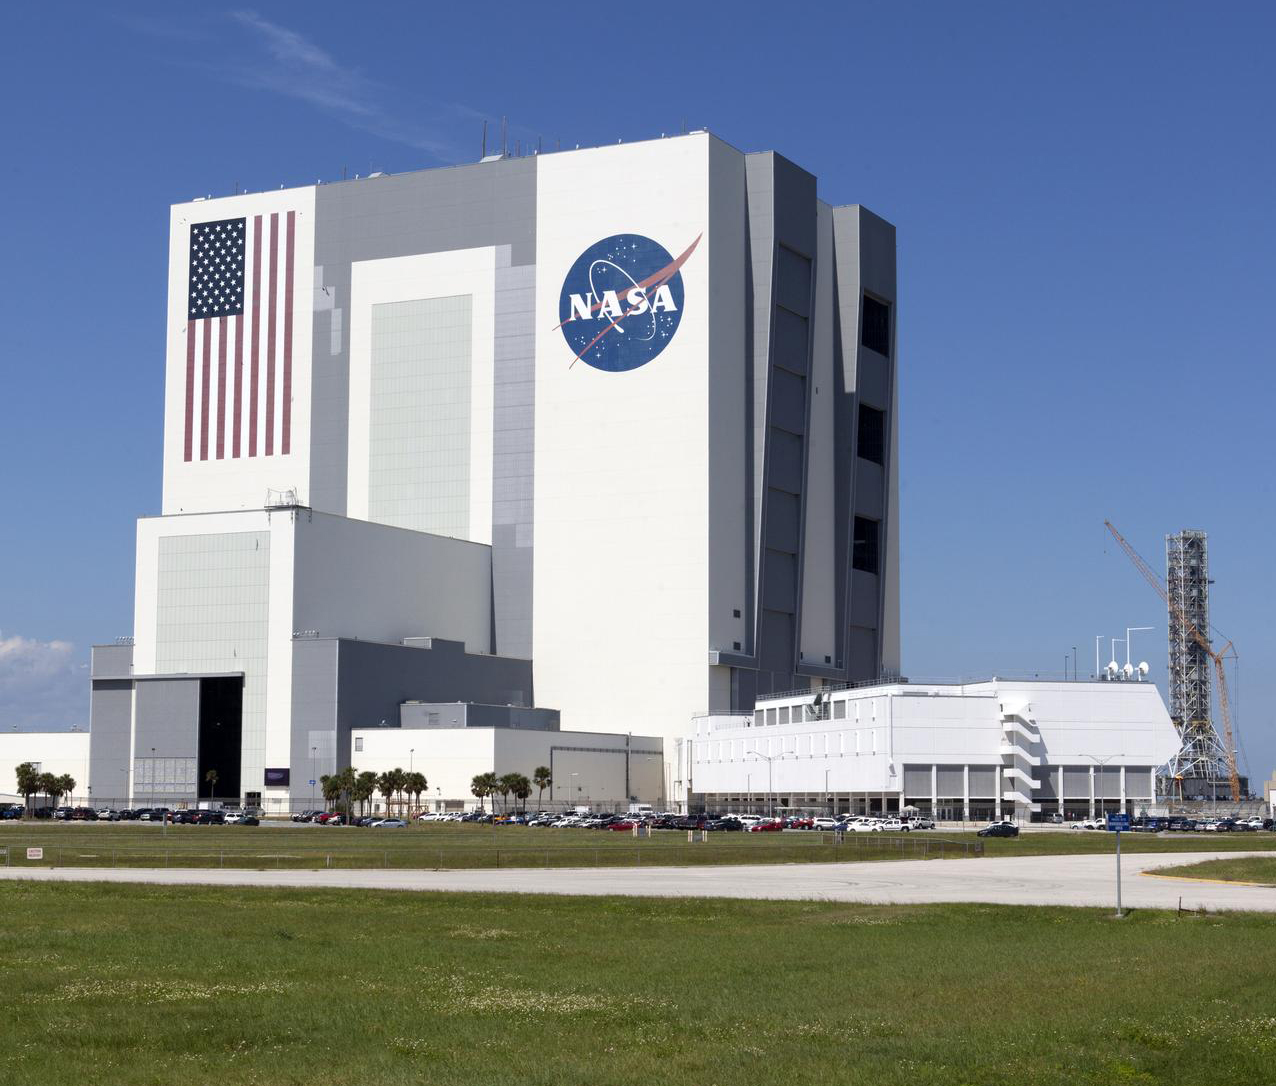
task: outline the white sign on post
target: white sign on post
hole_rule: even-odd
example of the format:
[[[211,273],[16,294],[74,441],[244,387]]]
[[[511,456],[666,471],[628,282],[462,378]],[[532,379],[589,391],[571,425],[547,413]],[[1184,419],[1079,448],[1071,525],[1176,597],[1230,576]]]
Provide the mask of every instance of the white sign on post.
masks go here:
[[[26,858],[29,860],[43,860],[43,847],[28,847],[26,850]]]

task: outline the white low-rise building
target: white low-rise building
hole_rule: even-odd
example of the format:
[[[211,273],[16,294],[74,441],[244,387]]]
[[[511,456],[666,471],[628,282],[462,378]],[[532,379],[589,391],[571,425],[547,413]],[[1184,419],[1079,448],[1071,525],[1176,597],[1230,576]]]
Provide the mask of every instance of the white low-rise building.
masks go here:
[[[520,773],[531,779],[538,767],[548,767],[553,783],[544,791],[534,788],[526,803],[514,803],[516,807],[555,809],[584,805],[601,810],[622,810],[633,801],[665,806],[663,740],[654,736],[559,730],[556,712],[505,706],[404,704],[400,715],[404,726],[354,729],[351,734],[352,766],[357,772],[371,771],[379,774],[395,769],[423,773],[429,782],[420,804],[427,810],[459,811],[481,805],[470,789],[475,775]]]
[[[1159,693],[1153,684],[1136,682],[992,680],[965,684],[899,683],[809,692],[760,700],[752,714],[707,714],[694,719],[691,737],[677,742],[674,787],[692,809],[731,810],[768,807],[860,813],[894,812],[910,805],[941,819],[1014,818],[1021,821],[1087,817],[1099,811],[1141,811],[1155,800],[1155,769],[1167,761],[1178,747],[1178,737]]]
[[[17,792],[16,771],[18,764],[32,762],[39,773],[71,777],[76,783],[75,789],[60,801],[67,804],[89,803],[91,796],[89,781],[89,732],[79,730],[60,732],[45,731],[31,732],[16,731],[0,733],[0,800],[21,802],[24,798]],[[119,795],[128,794],[122,779]],[[104,799],[115,798],[104,793]]]

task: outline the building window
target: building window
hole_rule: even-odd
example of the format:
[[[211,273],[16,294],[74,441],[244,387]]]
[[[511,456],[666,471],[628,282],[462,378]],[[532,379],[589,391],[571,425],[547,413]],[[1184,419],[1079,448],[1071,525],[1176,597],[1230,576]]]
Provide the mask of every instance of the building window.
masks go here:
[[[885,412],[860,402],[858,412],[857,455],[861,458],[879,464],[884,464]]]
[[[891,308],[889,304],[880,301],[865,294],[863,298],[862,323],[862,345],[888,358],[890,357],[890,348],[891,336],[890,332]]]
[[[362,752],[364,748],[363,745],[363,737],[356,737],[354,741],[354,748],[356,752]]]
[[[854,528],[852,566],[856,570],[875,574],[879,573],[879,521],[857,516],[854,519]]]

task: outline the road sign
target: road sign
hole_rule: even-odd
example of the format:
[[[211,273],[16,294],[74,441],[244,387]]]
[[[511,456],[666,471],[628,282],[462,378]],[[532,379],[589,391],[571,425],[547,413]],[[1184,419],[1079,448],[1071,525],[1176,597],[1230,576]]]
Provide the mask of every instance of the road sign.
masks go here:
[[[28,847],[26,850],[26,856],[27,860],[43,860],[43,847]]]
[[[1130,830],[1130,816],[1124,812],[1119,814],[1108,814],[1106,817],[1106,827],[1108,831],[1114,831],[1118,832]]]
[[[309,779],[309,785],[313,787],[316,783],[315,779],[311,779],[310,781]]]

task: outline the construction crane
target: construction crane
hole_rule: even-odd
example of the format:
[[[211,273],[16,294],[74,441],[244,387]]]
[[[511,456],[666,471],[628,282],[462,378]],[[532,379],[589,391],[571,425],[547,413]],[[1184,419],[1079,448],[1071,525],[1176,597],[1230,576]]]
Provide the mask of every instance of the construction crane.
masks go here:
[[[1187,616],[1180,606],[1171,601],[1168,591],[1158,575],[1120,533],[1110,521],[1105,520],[1105,526],[1137,569],[1166,604],[1174,618],[1212,660],[1217,678],[1220,711],[1224,732],[1224,751],[1232,800],[1239,803],[1241,791],[1234,747],[1230,703],[1225,672],[1224,660],[1232,646],[1230,639],[1220,652],[1214,650],[1205,631],[1200,630]],[[1190,722],[1184,721],[1185,729]]]

